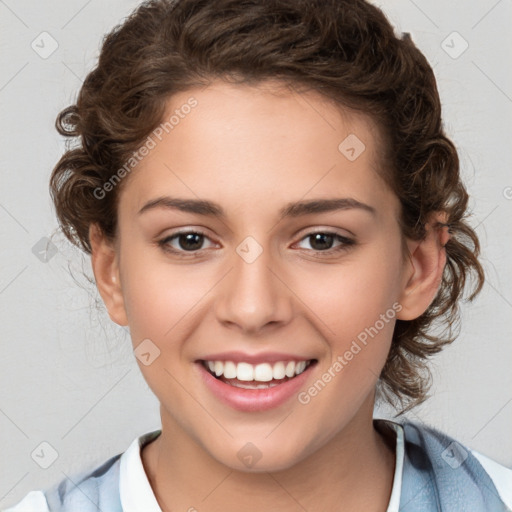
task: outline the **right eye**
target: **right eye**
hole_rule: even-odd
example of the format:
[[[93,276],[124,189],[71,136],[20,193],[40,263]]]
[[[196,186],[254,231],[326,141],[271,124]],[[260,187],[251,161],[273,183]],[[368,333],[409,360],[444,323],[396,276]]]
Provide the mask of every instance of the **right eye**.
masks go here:
[[[158,245],[166,252],[175,254],[181,257],[187,257],[189,256],[194,257],[198,256],[197,252],[201,249],[205,239],[209,239],[205,233],[195,230],[189,230],[187,231],[180,231],[171,235],[167,236],[158,242]],[[178,247],[172,245],[172,242],[177,242]],[[191,253],[188,256],[187,253]]]

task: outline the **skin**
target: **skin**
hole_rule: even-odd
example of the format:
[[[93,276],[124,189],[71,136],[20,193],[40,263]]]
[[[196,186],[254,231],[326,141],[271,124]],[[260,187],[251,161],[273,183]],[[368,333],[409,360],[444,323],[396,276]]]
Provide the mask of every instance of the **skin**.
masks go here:
[[[429,228],[423,242],[406,240],[406,255],[398,222],[399,201],[379,175],[379,132],[371,120],[361,114],[350,114],[313,92],[298,93],[268,81],[256,87],[215,81],[209,87],[188,90],[172,97],[168,103],[168,115],[193,96],[199,104],[144,158],[122,185],[118,213],[118,234],[113,244],[93,225],[90,230],[93,267],[98,287],[113,322],[130,327],[134,349],[146,338],[160,349],[160,356],[147,366],[136,359],[145,379],[161,403],[162,434],[142,450],[142,462],[162,511],[195,509],[202,511],[265,510],[295,511],[346,510],[385,511],[390,497],[395,464],[394,439],[377,430],[372,421],[376,383],[389,351],[395,319],[389,322],[308,404],[301,404],[295,396],[277,408],[261,412],[239,412],[220,402],[203,384],[194,361],[206,354],[236,349],[251,354],[268,351],[292,353],[319,360],[303,389],[307,390],[350,346],[352,341],[397,302],[402,308],[395,318],[410,320],[422,314],[434,298],[444,269],[447,232]],[[372,207],[374,214],[357,207],[279,220],[278,211],[290,201],[349,197]],[[226,212],[225,220],[161,207],[137,214],[148,201],[165,196],[216,201]],[[349,161],[337,148],[349,134],[355,134],[367,147],[355,161]],[[248,235],[256,240],[263,252],[249,264],[235,250]],[[179,230],[193,231],[199,229],[206,234],[193,257],[184,238],[168,239]],[[263,455],[254,467],[247,468],[236,455],[250,441]],[[333,232],[356,242],[346,246],[336,238],[324,250],[309,235],[314,232]],[[163,240],[186,257],[164,251],[157,241]]]

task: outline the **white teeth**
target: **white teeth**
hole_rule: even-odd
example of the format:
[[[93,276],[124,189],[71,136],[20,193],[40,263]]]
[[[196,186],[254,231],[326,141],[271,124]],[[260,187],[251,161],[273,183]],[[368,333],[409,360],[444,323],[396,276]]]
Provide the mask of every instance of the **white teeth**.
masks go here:
[[[229,378],[229,379],[238,377],[237,376],[237,365],[231,361],[228,361],[224,363],[224,370],[223,374],[225,378]]]
[[[302,373],[309,365],[311,361],[301,361],[297,362],[293,361],[280,361],[273,364],[267,363],[262,363],[255,365],[245,362],[235,363],[232,361],[206,361],[205,364],[208,369],[218,377],[222,376],[228,379],[236,379],[240,381],[250,382],[254,381],[261,382],[269,382],[273,380],[280,380],[293,377]],[[247,386],[241,385],[238,387],[244,387],[255,388],[255,386]],[[268,385],[263,385],[263,387],[268,387]]]
[[[276,379],[283,379],[285,376],[285,366],[283,362],[278,362],[274,364],[274,365],[272,373],[273,373],[273,378]]]
[[[295,366],[296,366],[295,362],[292,361],[287,363],[285,371],[285,375],[288,377],[293,377],[295,374]]]
[[[223,363],[220,361],[215,361],[214,366],[214,371],[217,377],[223,374]]]
[[[297,375],[303,372],[305,368],[306,364],[306,362],[304,361],[300,361],[296,366],[295,370],[295,374]]]
[[[249,383],[245,383],[234,381],[230,384],[234,387],[237,387],[245,389],[267,389],[278,385],[278,383],[260,384]]]
[[[268,363],[263,363],[255,366],[254,371],[254,380],[258,381],[267,382],[273,380],[273,371],[272,366]]]
[[[243,381],[254,381],[254,368],[252,364],[242,362],[237,364],[237,370],[236,379]],[[218,362],[222,365],[224,363]],[[216,363],[217,365],[217,360]]]

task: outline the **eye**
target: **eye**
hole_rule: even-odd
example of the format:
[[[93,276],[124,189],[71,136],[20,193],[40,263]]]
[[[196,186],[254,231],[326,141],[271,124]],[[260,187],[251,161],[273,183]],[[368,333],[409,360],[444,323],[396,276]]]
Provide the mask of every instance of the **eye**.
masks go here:
[[[178,232],[168,236],[156,243],[166,252],[174,254],[180,257],[200,257],[205,240],[211,240],[203,231],[194,230]],[[351,246],[355,245],[355,240],[346,237],[335,232],[327,231],[319,231],[307,234],[301,241],[309,240],[312,249],[306,250],[315,252],[320,256],[333,254],[347,249]],[[332,247],[337,240],[339,245]]]
[[[206,234],[200,231],[181,231],[158,241],[158,245],[165,251],[177,254],[180,256],[187,256],[187,253],[191,253],[190,256],[197,256],[196,252],[203,248],[204,239],[209,239]],[[172,245],[172,242],[176,242],[177,247]]]
[[[326,231],[319,231],[317,232],[310,233],[301,239],[301,241],[308,240],[311,246],[313,251],[318,252],[331,254],[339,251],[346,250],[351,246],[356,245],[354,240],[334,232]],[[333,243],[337,240],[341,244],[332,248]]]

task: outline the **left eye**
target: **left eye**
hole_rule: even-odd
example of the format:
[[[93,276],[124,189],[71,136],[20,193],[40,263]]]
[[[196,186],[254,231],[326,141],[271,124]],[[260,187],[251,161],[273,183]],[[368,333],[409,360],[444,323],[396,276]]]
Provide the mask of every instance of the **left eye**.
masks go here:
[[[300,240],[310,240],[310,244],[312,244],[314,250],[318,252],[332,252],[344,249],[354,244],[353,240],[338,234],[339,233],[324,231],[320,231],[318,232],[310,233]],[[331,247],[335,240],[338,240],[341,244],[336,247]]]

